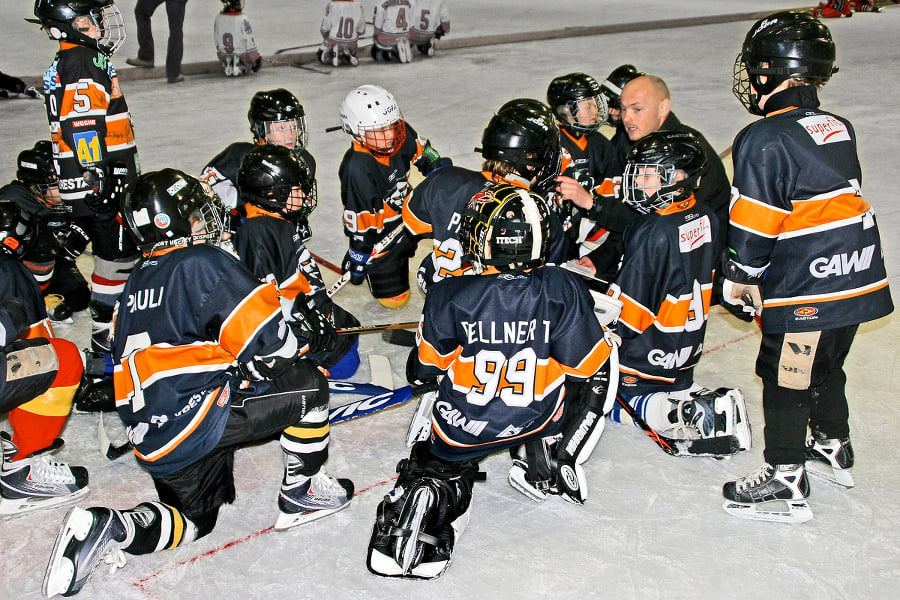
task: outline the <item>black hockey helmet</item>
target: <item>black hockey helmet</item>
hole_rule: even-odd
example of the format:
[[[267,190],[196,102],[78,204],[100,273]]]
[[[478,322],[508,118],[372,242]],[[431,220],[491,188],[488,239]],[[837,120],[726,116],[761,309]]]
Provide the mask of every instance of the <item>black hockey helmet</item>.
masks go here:
[[[243,0],[221,0],[223,7],[223,12],[241,12],[243,9]]]
[[[29,21],[39,23],[51,39],[61,40],[88,47],[95,48],[107,55],[111,55],[121,46],[125,39],[125,27],[124,20],[113,0],[35,0],[34,13],[37,20],[26,19]],[[87,17],[90,23],[89,27],[76,27],[73,21],[79,17]],[[96,35],[89,34],[92,27],[96,29]]]
[[[631,80],[645,74],[638,71],[634,65],[628,64],[624,64],[615,68],[600,85],[600,93],[605,97],[608,108],[621,109],[621,95],[623,87]]]
[[[31,247],[37,239],[37,230],[38,226],[36,220],[29,218],[14,201],[3,199],[0,202],[0,253],[17,258],[22,257]]]
[[[536,100],[524,98],[507,102],[492,118],[483,132],[480,151],[484,159],[500,161],[511,165],[520,175],[529,180],[535,179],[535,187],[559,174],[561,158],[560,133],[556,119],[549,107]]]
[[[255,148],[244,156],[237,174],[237,184],[242,200],[293,221],[307,217],[317,206],[317,186],[305,160],[296,153],[284,147],[266,144]],[[299,194],[295,192],[295,188],[299,189]]]
[[[741,52],[735,60],[733,92],[750,113],[760,115],[764,113],[758,104],[760,96],[769,94],[784,81],[791,78],[801,78],[812,83],[826,83],[837,70],[834,66],[836,49],[829,29],[809,12],[786,11],[773,14],[755,23],[745,38]]]
[[[49,189],[58,186],[58,180],[53,160],[52,146],[50,140],[39,140],[33,147],[22,151],[18,154],[16,176],[17,180],[30,188],[34,193],[37,199],[48,208],[52,210],[62,209],[58,194],[53,194]]]
[[[554,78],[548,86],[547,95],[547,102],[561,122],[568,125],[576,131],[587,132],[598,129],[608,117],[606,99],[601,93],[600,84],[591,76],[584,73],[576,72]]]
[[[702,145],[694,134],[687,132],[657,131],[640,139],[627,154],[622,186],[624,202],[644,215],[690,197],[697,189],[702,171],[706,165],[707,157]]]
[[[186,245],[202,241],[211,241],[216,244],[220,241],[224,230],[224,208],[218,198],[205,183],[176,169],[166,168],[159,171],[144,173],[128,186],[122,202],[121,212],[129,230],[143,252],[150,253],[154,250],[171,246]]]
[[[307,146],[308,138],[305,111],[301,103],[295,95],[286,89],[280,88],[272,90],[259,91],[252,97],[248,113],[250,129],[257,144],[265,143],[285,146],[297,152],[301,151]]]
[[[469,259],[479,273],[489,266],[493,266],[502,271],[530,269],[544,264],[549,243],[549,211],[543,198],[533,192],[516,185],[503,183],[491,185],[471,198],[463,212],[460,234]]]

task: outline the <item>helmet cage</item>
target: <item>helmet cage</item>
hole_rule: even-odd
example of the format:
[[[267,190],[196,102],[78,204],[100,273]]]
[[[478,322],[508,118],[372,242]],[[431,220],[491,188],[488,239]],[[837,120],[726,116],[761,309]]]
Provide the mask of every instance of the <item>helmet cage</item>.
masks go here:
[[[254,194],[246,194],[245,197],[248,202],[274,213],[278,214],[291,221],[297,221],[307,217],[317,208],[317,183],[313,181],[308,185],[297,184],[289,185],[279,183],[272,186],[272,193],[268,197]],[[290,209],[288,206],[290,199],[301,200],[298,208]]]
[[[398,152],[403,145],[406,139],[406,129],[402,120],[398,120],[386,126],[359,126],[359,135],[354,136],[355,139],[372,153],[381,156],[392,156]]]
[[[634,163],[628,163],[625,169],[622,186],[624,202],[642,214],[646,214],[662,209],[671,204],[688,198],[696,189],[699,182],[699,175],[688,176],[680,180],[676,180],[679,172],[686,175],[684,171],[675,168],[674,164]],[[652,179],[654,184],[648,185],[647,179]]]
[[[304,150],[308,142],[308,133],[305,115],[299,117],[281,120],[265,121],[257,121],[251,128],[254,134],[254,138],[257,143],[264,143],[283,146],[296,151]]]
[[[306,147],[308,140],[308,132],[305,112],[302,105],[296,96],[286,89],[279,88],[271,90],[257,92],[251,100],[248,114],[248,118],[255,143],[260,144],[264,143],[284,146],[299,152]]]

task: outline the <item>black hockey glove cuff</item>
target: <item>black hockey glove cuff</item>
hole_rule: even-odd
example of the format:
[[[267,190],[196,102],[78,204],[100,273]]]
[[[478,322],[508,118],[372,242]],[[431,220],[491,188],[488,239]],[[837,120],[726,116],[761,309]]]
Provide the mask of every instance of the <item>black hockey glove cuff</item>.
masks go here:
[[[119,203],[124,194],[128,174],[128,170],[124,163],[118,161],[109,165],[100,164],[90,165],[85,168],[82,175],[85,183],[89,189],[84,199],[87,206],[98,213],[108,215],[116,213],[119,208]]]
[[[315,353],[323,351],[328,352],[334,350],[337,341],[335,328],[327,316],[317,309],[313,299],[304,297],[298,297],[293,304],[292,315],[299,326],[299,333],[307,342],[311,352]]]

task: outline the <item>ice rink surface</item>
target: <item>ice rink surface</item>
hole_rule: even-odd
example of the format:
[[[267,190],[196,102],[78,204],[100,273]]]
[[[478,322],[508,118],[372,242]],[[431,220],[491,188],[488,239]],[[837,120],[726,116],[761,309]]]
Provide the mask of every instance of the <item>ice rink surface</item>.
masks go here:
[[[554,498],[536,505],[506,483],[509,459],[502,453],[482,462],[489,479],[476,485],[470,522],[445,576],[429,583],[374,578],[365,568],[365,554],[377,503],[392,485],[412,404],[334,427],[328,471],[354,480],[358,493],[348,510],[282,534],[272,532],[282,466],[277,443],[262,444],[236,452],[237,502],[222,509],[217,528],[207,537],[174,551],[129,558],[128,566],[111,575],[100,567],[78,598],[241,600],[249,598],[668,598],[894,598],[900,578],[900,488],[897,387],[898,329],[895,316],[862,326],[847,364],[856,487],[847,491],[814,479],[810,504],[816,519],[796,526],[738,520],[722,511],[721,484],[762,464],[761,385],[752,373],[759,337],[757,330],[714,307],[696,380],[705,385],[743,388],[758,444],[729,461],[669,458],[637,430],[610,423],[586,468],[591,498],[580,508]],[[403,65],[381,65],[364,58],[358,68],[329,69],[329,75],[291,67],[265,68],[249,78],[227,79],[222,74],[196,75],[175,86],[157,78],[122,83],[134,122],[143,171],[173,166],[195,174],[228,142],[251,139],[245,115],[254,91],[284,86],[299,96],[308,114],[311,150],[318,162],[319,206],[311,219],[314,235],[308,247],[332,262],[339,262],[347,246],[341,233],[337,167],[349,143],[346,134],[323,132],[339,122],[337,108],[346,93],[360,84],[375,83],[393,91],[409,123],[459,165],[477,169],[481,159],[472,151],[493,111],[511,97],[542,97],[552,77],[577,70],[602,78],[626,61],[669,82],[673,110],[682,121],[701,130],[716,149],[727,149],[736,133],[753,119],[731,94],[733,61],[752,19],[723,24],[450,50]],[[896,108],[900,77],[896,54],[900,7],[890,7],[882,14],[827,21],[837,42],[839,71],[821,93],[824,107],[849,118],[856,127],[864,175],[864,196],[877,210],[890,275],[900,266],[900,217],[895,206],[900,120]],[[622,2],[563,0],[554,3],[505,0],[451,0],[451,39],[505,33],[757,11],[761,14],[785,7],[783,3],[702,0]],[[130,457],[109,463],[96,449],[97,415],[72,415],[64,432],[66,446],[58,458],[90,468],[92,490],[79,504],[126,508],[156,496],[150,479]],[[66,508],[60,507],[0,522],[0,599],[39,598],[44,568]],[[281,48],[316,42],[324,2],[250,2],[247,9],[261,51],[268,56]],[[56,44],[17,17],[30,15],[31,1],[20,0],[0,27],[5,72],[26,78],[39,75],[52,58]],[[13,179],[16,153],[48,134],[42,103],[18,98],[0,102],[0,180]],[[214,60],[212,25],[217,3],[194,0],[188,4],[185,63]],[[366,324],[417,320],[422,295],[394,313],[377,305],[363,288],[348,286],[335,298]],[[406,350],[385,345],[377,334],[361,337],[362,354],[385,354],[392,360],[395,385],[402,385]],[[125,58],[136,55],[132,0],[120,3],[131,37],[112,60],[125,71]],[[56,327],[57,333],[86,347],[85,314],[73,325]],[[154,19],[158,65],[164,61],[165,15],[161,6]],[[367,380],[366,367],[354,379]],[[327,282],[337,276],[323,269]]]

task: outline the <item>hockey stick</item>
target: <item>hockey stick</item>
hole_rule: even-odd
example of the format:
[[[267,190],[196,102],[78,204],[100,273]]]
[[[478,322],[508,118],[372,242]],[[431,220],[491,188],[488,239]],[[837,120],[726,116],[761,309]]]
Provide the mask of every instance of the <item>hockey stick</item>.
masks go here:
[[[285,48],[279,49],[274,52],[275,55],[280,54],[294,50],[298,50],[302,49],[318,47],[322,42],[318,42],[314,43]]]
[[[112,443],[106,432],[104,424],[103,412],[99,412],[98,439],[100,452],[109,460],[113,461],[124,455],[131,450],[131,446],[127,439],[124,443],[116,445]]]
[[[329,414],[329,420],[332,425],[338,423],[374,413],[396,405],[402,404],[424,393],[437,389],[436,384],[427,384],[413,387],[408,385],[397,389],[391,390],[370,384],[361,384],[375,388],[379,388],[383,391],[358,400],[331,408]]]
[[[314,258],[317,263],[340,275],[343,273],[341,268],[337,265],[320,256],[317,254],[310,251],[310,255]]]
[[[337,335],[347,335],[361,333],[370,333],[380,331],[417,329],[419,322],[401,322],[399,323],[385,324],[340,328],[336,330]]]
[[[652,429],[643,417],[626,401],[617,395],[616,400],[637,425],[665,452],[673,456],[710,456],[719,458],[737,453],[740,449],[740,443],[735,435],[692,440],[675,439],[662,436]]]
[[[288,66],[307,70],[325,75],[330,75],[332,70],[315,67],[307,64],[277,61],[262,56],[262,61],[272,64],[283,66]],[[309,61],[313,63],[318,61]]]
[[[406,347],[416,347],[416,332],[405,329],[396,329],[394,330],[386,330],[382,332],[382,340],[390,344]]]
[[[326,133],[329,133],[342,130],[344,128],[341,126],[330,126],[332,127],[327,127],[325,130]]]
[[[405,227],[401,224],[393,230],[375,245],[372,251],[366,261],[366,265],[374,258],[376,258],[383,253],[388,246],[397,238]],[[329,299],[349,282],[351,275],[349,271],[342,274],[340,278],[328,289],[327,294]]]

